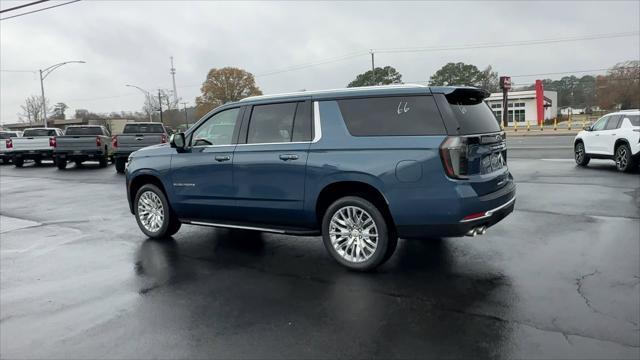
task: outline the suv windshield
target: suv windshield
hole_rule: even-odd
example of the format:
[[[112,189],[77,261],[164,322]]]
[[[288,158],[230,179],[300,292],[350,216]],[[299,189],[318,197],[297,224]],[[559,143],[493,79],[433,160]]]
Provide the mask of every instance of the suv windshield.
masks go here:
[[[23,136],[24,137],[53,136],[57,135],[56,134],[55,130],[51,129],[28,129],[24,131]]]
[[[127,124],[124,128],[123,133],[134,133],[138,134],[151,133],[164,133],[164,127],[160,124]]]
[[[500,126],[493,113],[488,106],[483,100],[488,94],[483,91],[475,89],[459,89],[445,96],[448,101],[460,127],[459,130],[460,134],[465,135],[483,133],[497,132],[501,131]]]
[[[96,126],[92,127],[70,127],[66,129],[65,134],[66,135],[103,135],[102,129],[99,127],[94,127]]]

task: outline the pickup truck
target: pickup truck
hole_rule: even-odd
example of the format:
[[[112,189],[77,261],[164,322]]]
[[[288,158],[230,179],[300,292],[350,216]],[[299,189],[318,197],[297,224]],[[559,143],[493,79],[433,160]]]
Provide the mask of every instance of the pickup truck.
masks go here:
[[[113,136],[112,140],[113,154],[116,170],[119,173],[124,173],[127,161],[130,154],[145,147],[162,143],[166,143],[168,139],[168,134],[163,124],[154,122],[136,122],[126,124],[121,135]]]
[[[25,160],[33,160],[38,165],[45,159],[54,160],[53,150],[56,146],[56,136],[63,136],[63,131],[57,128],[27,128],[23,133],[23,137],[12,138],[12,161],[16,167],[22,167]]]
[[[65,129],[65,134],[56,138],[56,146],[54,150],[55,161],[58,169],[65,169],[68,162],[73,161],[77,167],[81,165],[83,161],[92,160],[99,162],[100,167],[106,167],[112,151],[111,141],[111,137],[108,130],[104,126],[96,125],[79,125],[77,126],[70,126]]]
[[[3,164],[9,163],[11,159],[12,146],[13,146],[12,142],[12,138],[18,137],[22,136],[22,132],[18,131],[0,131],[0,158]]]

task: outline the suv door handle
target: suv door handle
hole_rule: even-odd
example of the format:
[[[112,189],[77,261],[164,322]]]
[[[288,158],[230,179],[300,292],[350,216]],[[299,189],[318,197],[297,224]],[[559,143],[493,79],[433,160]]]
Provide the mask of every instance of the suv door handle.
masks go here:
[[[215,156],[215,160],[219,162],[222,162],[231,160],[231,156],[227,155],[218,155],[220,156]]]
[[[299,158],[298,155],[292,154],[282,154],[278,156],[280,157],[279,158],[284,161],[292,160],[296,160]]]

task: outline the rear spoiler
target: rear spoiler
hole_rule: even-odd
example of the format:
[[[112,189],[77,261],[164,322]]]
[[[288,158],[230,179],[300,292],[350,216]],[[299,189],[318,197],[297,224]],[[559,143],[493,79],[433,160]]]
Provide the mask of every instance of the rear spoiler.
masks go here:
[[[456,88],[452,91],[445,94],[445,96],[450,104],[454,104],[467,105],[473,105],[478,104],[491,95],[489,92],[483,89],[470,87],[463,87],[461,88]]]

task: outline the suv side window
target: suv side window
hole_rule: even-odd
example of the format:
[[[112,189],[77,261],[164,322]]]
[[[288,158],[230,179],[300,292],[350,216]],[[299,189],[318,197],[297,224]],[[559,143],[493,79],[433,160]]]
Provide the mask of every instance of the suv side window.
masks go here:
[[[377,97],[371,98],[349,99],[337,100],[338,104],[349,133],[353,136],[405,136],[436,135],[447,134],[438,109],[432,96],[418,96]]]
[[[298,103],[276,103],[278,104],[259,105],[253,106],[247,136],[247,144],[291,142],[293,132],[294,118]]]
[[[598,121],[592,125],[592,131],[598,131],[603,130],[605,126],[607,121],[610,117],[611,116],[605,116],[601,118]]]
[[[233,140],[233,135],[236,124],[238,120],[238,115],[240,111],[240,108],[234,108],[219,112],[211,117],[198,128],[194,131],[191,142],[192,146],[226,145],[232,144]]]
[[[313,136],[311,110],[311,101],[306,101],[298,104],[294,121],[293,133],[292,138],[292,142],[304,142],[311,141]]]
[[[605,130],[611,130],[619,128],[622,118],[622,116],[618,115],[612,115],[614,116],[610,116],[605,127]]]

